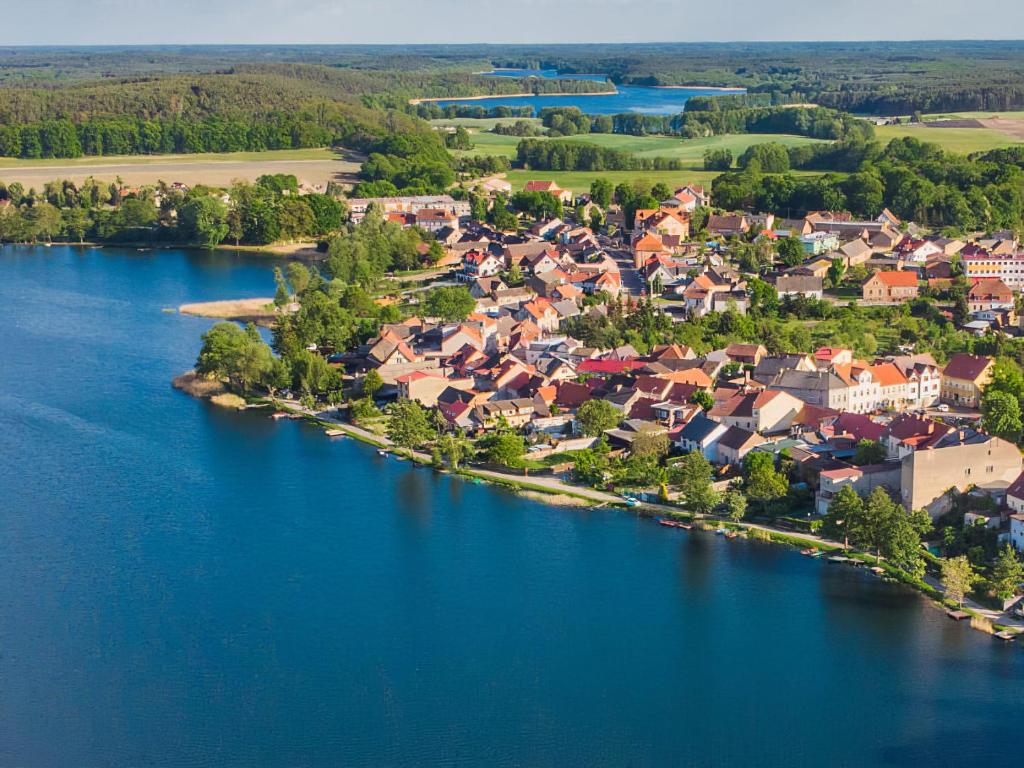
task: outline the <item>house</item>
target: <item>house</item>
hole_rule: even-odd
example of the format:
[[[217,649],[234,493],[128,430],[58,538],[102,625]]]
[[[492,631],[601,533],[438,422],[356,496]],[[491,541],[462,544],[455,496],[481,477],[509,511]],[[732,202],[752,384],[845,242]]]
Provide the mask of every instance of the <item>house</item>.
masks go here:
[[[524,187],[524,191],[529,192],[541,192],[550,194],[561,201],[565,205],[570,205],[573,201],[573,196],[570,190],[561,189],[554,181],[531,180],[526,183]]]
[[[867,496],[874,488],[883,487],[890,491],[898,491],[900,487],[900,465],[893,463],[860,467],[846,466],[823,470],[819,475],[819,487],[815,499],[815,511],[821,515],[826,514],[833,499],[844,485],[850,485],[860,496]]]
[[[846,348],[828,347],[819,347],[813,354],[814,361],[818,370],[828,370],[834,365],[845,365],[852,364],[853,360],[853,355],[852,350]]]
[[[652,258],[665,253],[665,246],[661,235],[654,232],[647,232],[633,242],[632,247],[634,268],[640,270]]]
[[[690,234],[690,218],[688,214],[671,209],[658,209],[654,210],[637,210],[634,222],[634,229],[682,239],[688,238]]]
[[[938,401],[941,393],[941,372],[931,355],[926,354],[893,356],[885,359],[897,367],[907,379],[907,405],[914,407],[929,407]]]
[[[813,356],[805,354],[782,354],[784,355],[762,357],[751,374],[752,380],[766,386],[781,372],[785,370],[813,371],[817,369]]]
[[[800,241],[803,246],[806,253],[811,256],[818,256],[832,252],[838,249],[839,245],[839,237],[835,234],[828,232],[813,232],[799,236]]]
[[[873,250],[864,240],[858,239],[843,244],[835,253],[834,258],[839,258],[846,267],[852,267],[866,263],[873,256]]]
[[[754,432],[735,426],[731,426],[719,438],[717,444],[717,463],[725,465],[738,465],[749,452],[766,441],[764,437]]]
[[[788,430],[793,421],[806,405],[794,396],[780,390],[765,390],[757,392],[741,392],[715,404],[707,414],[709,418],[729,426],[766,434],[782,432]]]
[[[1022,456],[1017,446],[1005,440],[968,429],[961,429],[952,431],[927,449],[913,451],[904,456],[901,462],[901,500],[907,509],[927,509],[934,518],[949,510],[948,490],[952,488],[962,492],[974,487],[993,493],[1005,493],[1021,474]]]
[[[689,200],[692,199],[694,206],[708,207],[711,203],[711,197],[702,185],[688,184],[676,190],[673,196],[685,204],[689,204]]]
[[[457,230],[459,226],[459,218],[455,213],[450,210],[441,208],[422,208],[415,213],[415,225],[429,232],[435,233],[446,228]]]
[[[1009,310],[1014,308],[1015,304],[1013,293],[999,278],[981,278],[976,281],[967,292],[967,303],[971,312],[978,312],[996,310]]]
[[[438,398],[442,392],[451,387],[465,391],[471,390],[473,386],[473,378],[460,378],[452,379],[446,378],[438,371],[416,370],[395,378],[399,398],[414,400],[427,407],[435,407],[438,403]]]
[[[488,277],[500,274],[504,268],[504,261],[488,251],[470,250],[463,255],[462,267],[459,275],[460,279],[468,282],[483,277]]]
[[[749,222],[746,216],[742,214],[710,214],[706,228],[710,234],[722,237],[734,237],[739,236],[748,232],[750,228]]]
[[[817,276],[794,274],[782,274],[775,278],[775,286],[779,297],[792,296],[801,296],[821,300],[823,296],[823,279]]]
[[[493,429],[503,423],[514,429],[521,427],[530,422],[535,412],[534,398],[516,398],[504,400],[489,400],[478,404],[474,409],[474,416],[485,429]]]
[[[1024,553],[1024,514],[1017,513],[1010,516],[1009,540],[1012,546],[1020,553]]]
[[[851,410],[849,406],[851,401],[851,386],[847,381],[830,371],[809,371],[784,370],[770,383],[769,388],[786,392],[810,405],[841,411]]]
[[[715,421],[702,414],[697,414],[686,424],[676,437],[676,444],[681,450],[689,452],[700,452],[709,462],[717,463],[718,459],[717,449],[718,441],[730,427]]]
[[[877,406],[884,408],[900,409],[906,406],[910,398],[910,390],[909,381],[900,368],[890,362],[881,362],[868,367],[868,371],[879,387]]]
[[[731,361],[746,365],[756,366],[761,359],[767,355],[767,350],[763,345],[757,344],[731,343],[724,350],[725,354]]]
[[[940,399],[945,403],[970,408],[979,408],[982,393],[992,376],[993,362],[991,358],[963,353],[957,353],[952,356],[942,372]]]
[[[898,270],[896,271],[880,271],[873,274],[862,286],[863,298],[864,302],[879,303],[901,303],[918,297],[918,279],[916,272]]]

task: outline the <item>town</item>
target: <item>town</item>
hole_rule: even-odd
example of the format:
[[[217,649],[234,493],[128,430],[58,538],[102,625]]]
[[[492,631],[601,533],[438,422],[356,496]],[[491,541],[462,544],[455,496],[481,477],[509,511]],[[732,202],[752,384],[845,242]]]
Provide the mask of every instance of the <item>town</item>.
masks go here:
[[[1018,301],[1024,257],[1012,232],[993,232],[956,240],[929,233],[885,210],[874,220],[857,220],[841,212],[818,211],[792,221],[767,213],[716,211],[708,191],[696,184],[669,191],[654,207],[635,209],[632,220],[595,185],[594,193],[577,193],[540,179],[527,183],[525,193],[548,199],[563,215],[517,218],[502,229],[472,216],[484,197],[491,221],[506,214],[506,189],[493,177],[468,199],[442,195],[347,200],[355,227],[388,225],[417,230],[442,247],[419,246],[431,285],[375,298],[387,311],[376,333],[347,349],[312,343],[306,352],[328,361],[348,395],[350,422],[402,449],[433,451],[435,465],[456,469],[466,461],[501,472],[620,492],[629,504],[641,500],[781,524],[785,528],[851,537],[837,511],[855,499],[894,504],[917,518],[921,540],[970,555],[970,566],[984,569],[1010,550],[1024,551],[1024,478],[1020,448],[1023,376],[1015,364],[992,353],[1019,334]],[[864,311],[907,311],[915,301],[941,323],[977,340],[974,351],[954,351],[940,361],[924,344],[904,343],[875,354],[840,345],[787,347],[785,338],[748,339],[715,346],[691,331],[699,323],[738,324],[781,311],[814,318],[818,309],[856,304]],[[920,579],[926,573],[919,543],[901,554],[888,547],[889,558]],[[283,324],[302,316],[303,292],[294,297],[281,280],[285,295]],[[1009,585],[999,588],[1001,609],[1015,603],[1019,561],[1013,558]],[[312,413],[323,410],[309,387],[301,400]],[[876,534],[862,534],[859,543],[887,550]],[[301,267],[298,287],[308,291],[309,277]]]

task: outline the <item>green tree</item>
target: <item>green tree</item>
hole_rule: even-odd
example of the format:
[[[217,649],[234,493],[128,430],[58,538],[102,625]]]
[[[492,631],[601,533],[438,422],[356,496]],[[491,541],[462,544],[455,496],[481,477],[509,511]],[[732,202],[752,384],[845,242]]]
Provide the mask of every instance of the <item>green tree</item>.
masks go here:
[[[580,432],[584,435],[590,437],[599,437],[607,430],[617,427],[622,417],[620,411],[607,401],[598,399],[592,399],[585,402],[579,407],[576,413],[576,419]]]
[[[273,301],[275,307],[282,308],[289,304],[291,300],[291,296],[284,278],[279,267],[274,267],[274,279],[276,287],[275,294]]]
[[[432,289],[427,295],[423,305],[427,316],[439,318],[446,322],[462,321],[475,309],[476,301],[468,289],[463,286],[452,286]]]
[[[227,206],[220,200],[209,195],[201,194],[188,199],[178,212],[179,225],[189,239],[211,249],[224,240],[229,231]]]
[[[416,400],[400,399],[391,405],[388,412],[387,435],[395,445],[412,450],[417,448],[433,438],[435,434],[425,411]]]
[[[775,469],[772,455],[762,452],[750,452],[744,461],[746,481],[746,493],[749,498],[760,502],[766,514],[772,502],[785,496],[788,491],[788,482],[785,476]]]
[[[879,441],[865,439],[861,439],[857,444],[853,462],[855,465],[862,466],[882,463],[885,459],[887,455],[887,451],[884,445]]]
[[[364,377],[362,385],[362,391],[364,395],[372,400],[384,385],[383,380],[378,370],[374,368],[369,370]]]
[[[606,178],[600,177],[593,180],[590,187],[590,198],[592,202],[604,209],[610,205],[612,197],[613,189],[612,183]]]
[[[287,281],[291,286],[294,294],[299,295],[305,292],[309,286],[311,277],[309,269],[303,264],[296,261],[292,261],[287,264],[285,268],[285,273]]]
[[[962,555],[957,557],[945,559],[942,563],[942,581],[945,587],[945,598],[962,606],[965,598],[977,580],[977,576],[970,562],[966,556]]]
[[[1024,580],[1024,567],[1012,546],[1008,543],[1000,550],[993,568],[991,581],[997,598],[1004,601],[1014,596],[1019,586]]]
[[[726,492],[723,502],[724,509],[726,516],[735,522],[742,520],[746,513],[747,509],[747,498],[742,492],[736,489],[731,489]]]
[[[777,248],[779,257],[783,264],[789,267],[799,266],[805,260],[805,251],[801,242],[797,237],[783,237],[777,243]]]
[[[856,492],[851,485],[843,485],[830,502],[827,513],[823,520],[822,533],[828,538],[835,540],[843,539],[845,546],[849,546],[849,534],[851,521],[857,521],[863,515],[863,500]]]
[[[273,364],[274,359],[270,349],[262,340],[255,326],[250,324],[244,329],[231,322],[218,322],[201,337],[203,342],[195,367],[197,373],[204,376],[225,379],[233,386],[247,393],[256,384],[262,382]]]
[[[705,412],[709,411],[715,405],[713,396],[707,390],[701,389],[697,389],[690,398],[690,403],[700,406]]]
[[[709,514],[719,502],[719,495],[714,489],[712,482],[713,473],[711,465],[700,452],[691,452],[685,456],[673,466],[669,473],[670,481],[679,487],[684,501],[688,508],[699,514]]]
[[[463,461],[471,456],[472,452],[471,444],[460,434],[447,433],[440,438],[439,448],[446,459],[450,468],[454,471],[457,471]]]
[[[917,579],[922,578],[926,572],[920,537],[909,516],[900,505],[892,502],[889,506],[881,523],[881,554],[895,566]]]
[[[487,453],[488,460],[496,464],[511,467],[518,465],[526,450],[525,441],[523,437],[517,433],[509,431],[494,436],[488,448]]]
[[[986,389],[982,398],[983,425],[989,433],[1016,443],[1020,438],[1023,426],[1022,421],[1020,402],[1017,397],[1007,392],[998,390],[991,391]]]
[[[846,267],[840,258],[834,258],[827,271],[827,279],[832,287],[837,287],[841,284],[846,271]]]

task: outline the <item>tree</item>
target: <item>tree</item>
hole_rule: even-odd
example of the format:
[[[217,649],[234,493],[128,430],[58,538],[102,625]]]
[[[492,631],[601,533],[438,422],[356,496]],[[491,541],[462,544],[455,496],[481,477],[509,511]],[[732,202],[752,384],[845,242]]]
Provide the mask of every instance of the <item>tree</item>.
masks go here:
[[[700,514],[709,514],[719,502],[719,494],[714,490],[712,482],[713,471],[711,465],[700,452],[691,452],[682,458],[670,471],[670,481],[679,487],[685,504],[692,510]]]
[[[269,347],[261,338],[257,329],[251,324],[244,329],[231,322],[218,322],[201,337],[203,342],[195,367],[197,373],[204,376],[227,379],[230,384],[244,392],[248,392],[254,385],[262,382],[273,364],[274,359]]]
[[[670,449],[670,441],[665,431],[654,429],[645,429],[638,432],[632,441],[631,456],[641,458],[652,458],[658,460],[667,455]]]
[[[887,451],[884,445],[879,441],[865,439],[861,439],[857,445],[853,461],[855,465],[862,466],[876,464],[883,462],[887,455]]]
[[[803,245],[799,239],[795,237],[785,237],[778,240],[777,247],[779,257],[783,264],[789,267],[794,267],[800,265],[804,260],[806,254]]]
[[[296,261],[287,263],[285,270],[285,274],[288,282],[291,286],[294,294],[299,295],[303,293],[309,286],[311,277],[309,269],[303,264]]]
[[[494,463],[509,467],[516,466],[520,461],[526,449],[524,437],[514,432],[505,432],[494,436],[487,453],[488,460]]]
[[[788,491],[788,482],[785,476],[775,469],[772,455],[761,452],[750,452],[745,459],[746,491],[748,497],[761,502],[764,510],[767,514],[770,505],[774,500],[784,497]]]
[[[274,279],[276,286],[275,295],[273,301],[275,307],[282,308],[289,304],[291,300],[291,296],[286,283],[279,267],[274,267]]]
[[[966,556],[962,555],[957,557],[945,559],[942,563],[942,581],[945,586],[945,598],[961,606],[966,596],[970,591],[977,578],[972,565]]]
[[[834,258],[827,271],[827,279],[832,287],[837,287],[841,284],[846,271],[846,267],[840,258]]]
[[[915,578],[920,579],[925,575],[925,566],[921,546],[921,539],[909,516],[899,504],[891,502],[881,522],[880,547],[881,553],[894,565]]]
[[[434,437],[434,432],[428,419],[426,411],[415,401],[407,399],[400,399],[391,405],[388,413],[387,434],[393,443],[401,447],[409,449],[415,449]]]
[[[723,503],[726,516],[735,522],[742,520],[746,513],[747,507],[747,498],[742,492],[736,489],[731,489],[726,492]]]
[[[384,385],[383,380],[378,370],[374,368],[369,370],[364,377],[362,385],[362,391],[365,397],[373,399],[377,393]]]
[[[699,405],[705,412],[710,410],[715,404],[713,396],[707,390],[701,389],[697,389],[690,398],[690,403],[693,404]]]
[[[615,428],[621,420],[621,412],[610,403],[604,400],[592,399],[585,402],[577,409],[576,419],[580,432],[584,435],[590,437],[600,437],[604,431]]]
[[[1020,438],[1023,426],[1022,421],[1020,402],[1017,397],[1005,391],[986,389],[982,398],[983,425],[989,433],[1016,443]]]
[[[993,568],[991,581],[997,598],[1004,601],[1014,596],[1019,586],[1024,579],[1024,567],[1012,546],[1008,542],[1000,551]]]
[[[476,301],[468,289],[463,286],[453,286],[432,289],[428,293],[424,303],[425,311],[428,316],[439,318],[446,322],[462,321],[472,312],[476,305]]]
[[[227,207],[221,200],[206,194],[191,196],[178,212],[179,225],[190,239],[203,245],[211,249],[225,239],[229,232]]]
[[[849,538],[850,522],[858,519],[863,514],[863,500],[856,492],[851,485],[843,485],[830,502],[827,513],[823,521],[822,532],[827,537],[837,541],[841,536],[845,546],[849,547]]]
[[[439,445],[441,452],[446,459],[451,470],[457,471],[462,461],[470,456],[472,451],[470,443],[460,434],[447,433],[441,437]]]

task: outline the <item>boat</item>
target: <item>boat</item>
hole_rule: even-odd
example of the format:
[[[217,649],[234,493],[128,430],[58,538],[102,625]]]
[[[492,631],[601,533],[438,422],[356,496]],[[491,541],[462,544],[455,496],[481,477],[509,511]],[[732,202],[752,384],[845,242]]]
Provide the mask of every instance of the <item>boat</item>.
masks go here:
[[[277,420],[289,418],[290,414],[286,412],[282,411],[276,411],[270,416],[275,420]]]
[[[625,505],[629,508],[633,508],[639,506],[640,502],[636,499],[632,498],[628,498],[624,500]]]
[[[339,429],[328,429],[325,434],[329,437],[340,437],[346,434],[343,430]]]
[[[851,559],[845,556],[833,555],[828,558],[828,561],[834,563],[847,563],[851,562]]]
[[[879,566],[875,566],[870,568],[871,572],[877,575],[881,575],[885,574],[885,569]]]
[[[726,529],[723,528],[719,528],[715,530],[716,535],[722,535],[726,533]]]
[[[807,548],[800,551],[800,554],[804,556],[814,556],[818,551],[817,549],[812,547],[813,548]]]
[[[386,451],[382,449],[378,449],[377,451],[378,455],[386,457],[388,455]]]
[[[740,531],[730,530],[724,534],[726,538],[731,539],[737,538],[740,534]]]
[[[993,636],[1004,641],[1009,642],[1015,641],[1017,638],[1017,633],[1011,632],[1007,630],[1001,630],[1003,631],[995,632]]]

